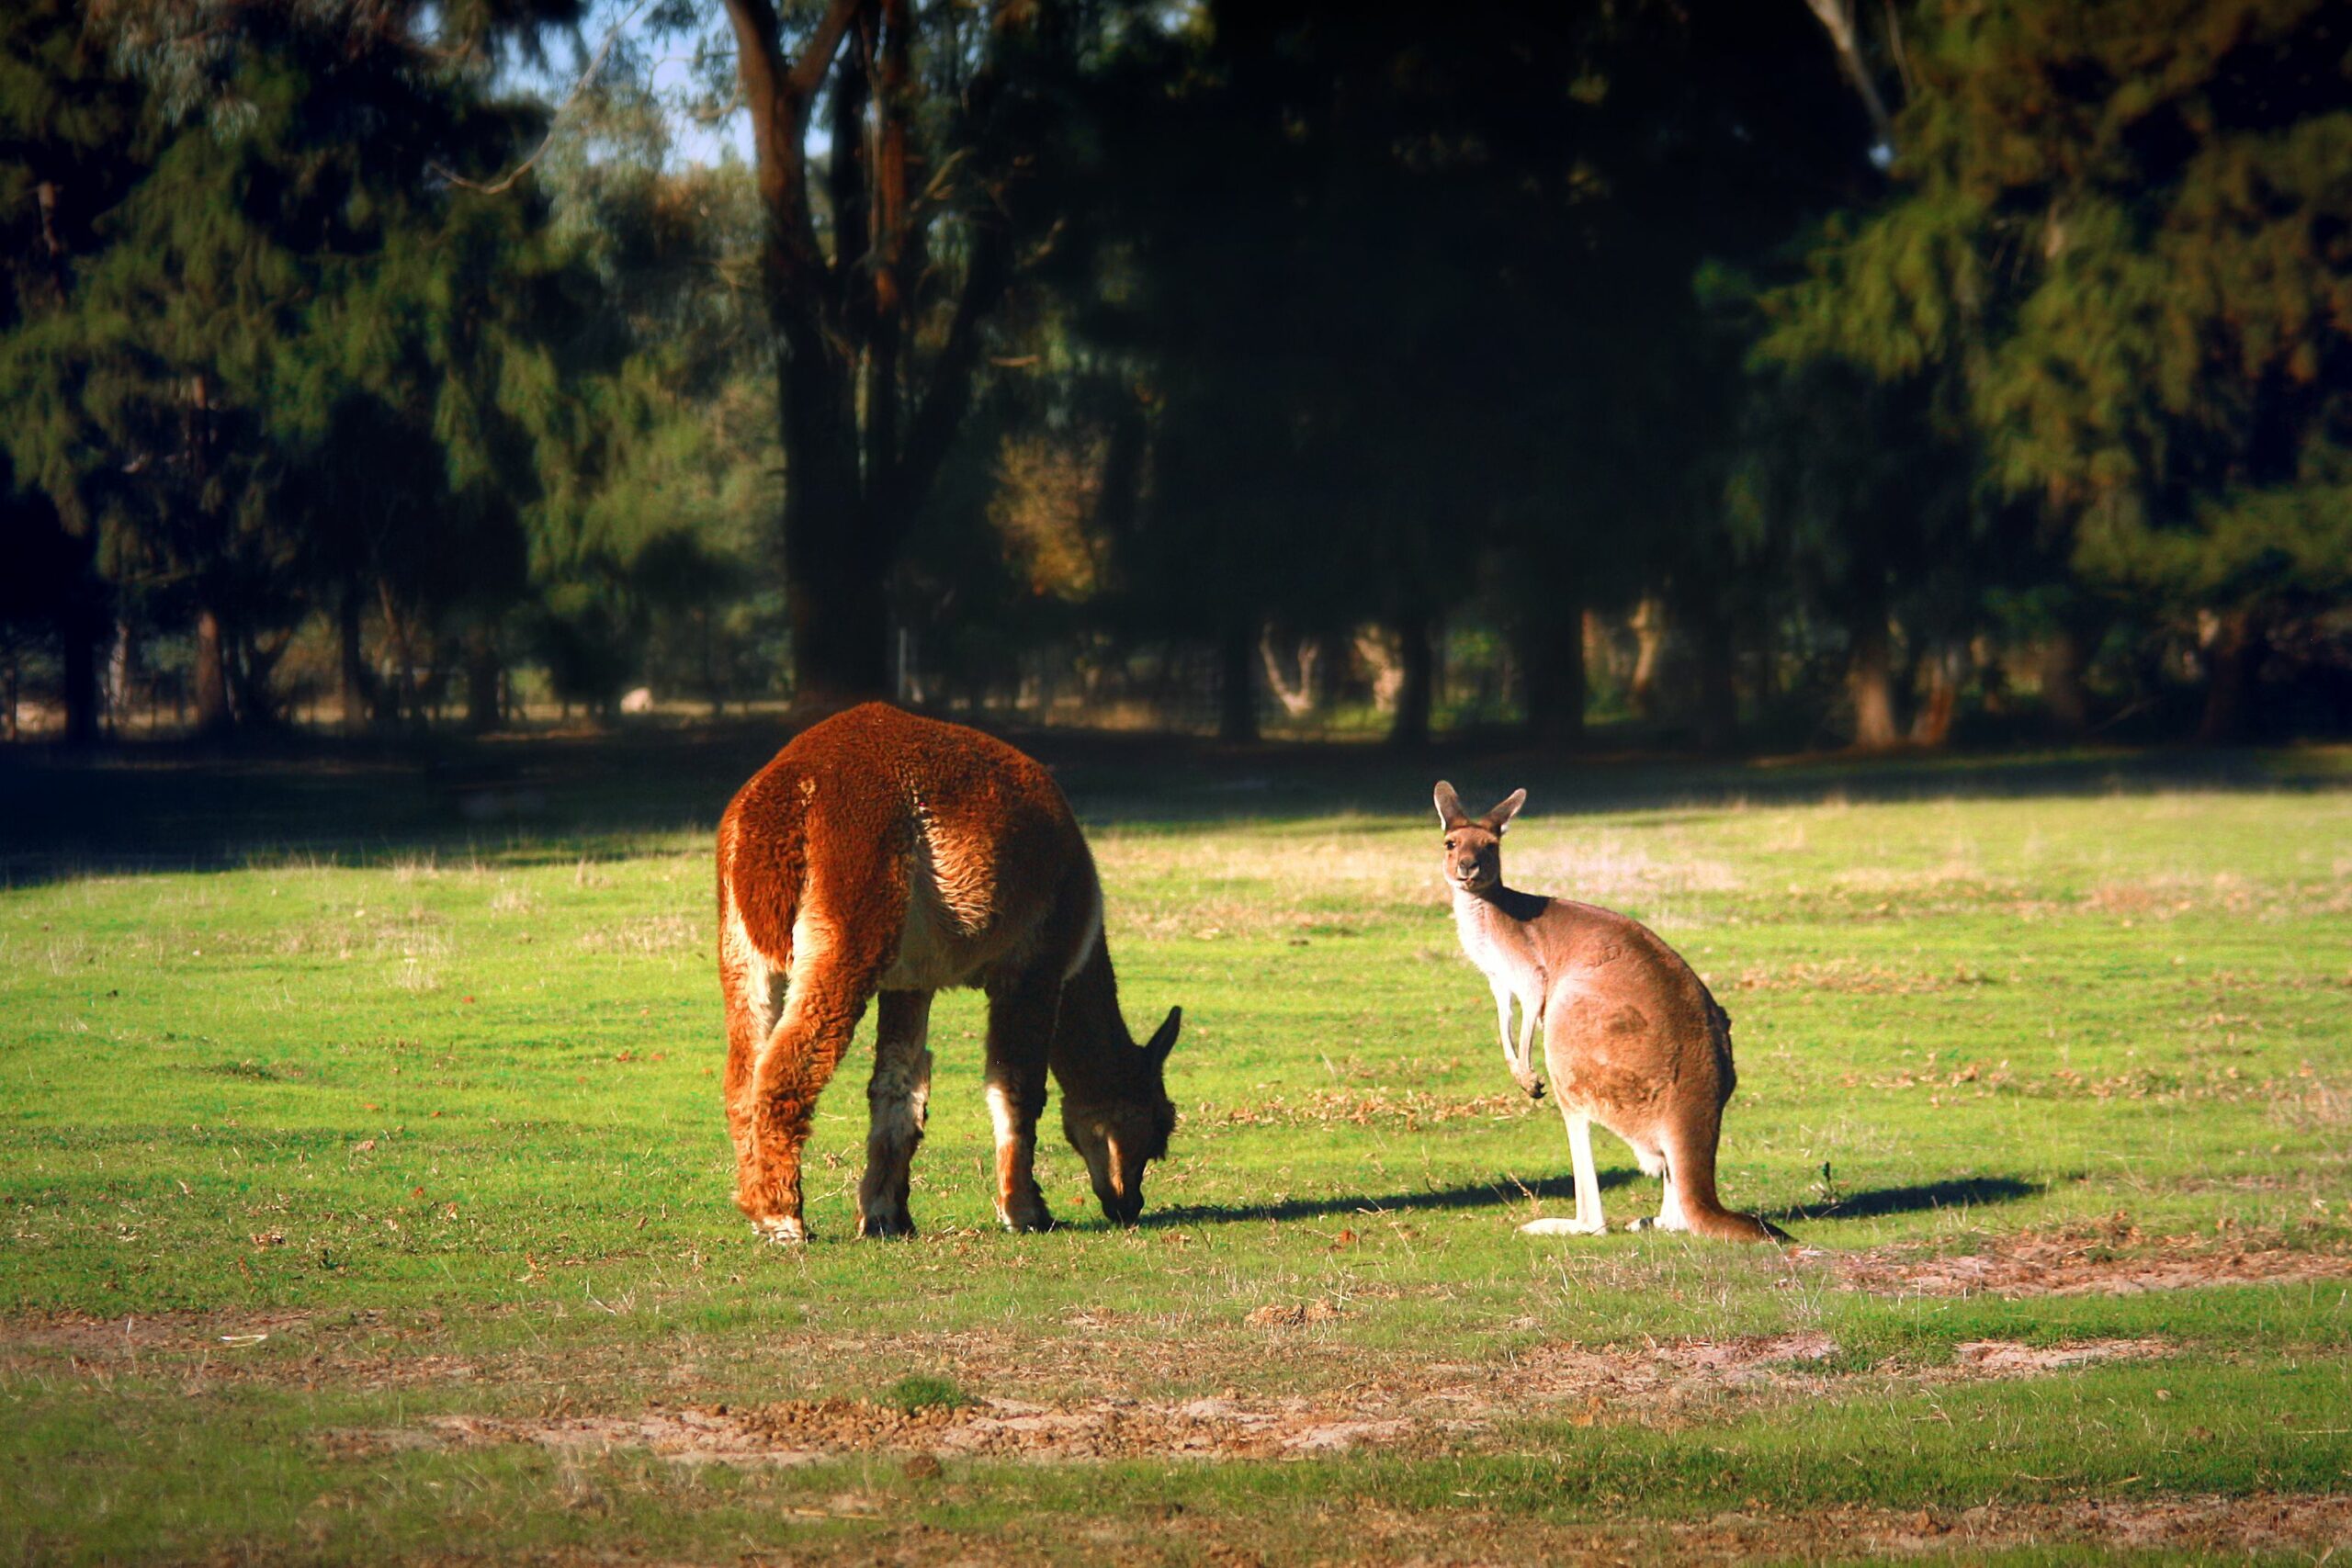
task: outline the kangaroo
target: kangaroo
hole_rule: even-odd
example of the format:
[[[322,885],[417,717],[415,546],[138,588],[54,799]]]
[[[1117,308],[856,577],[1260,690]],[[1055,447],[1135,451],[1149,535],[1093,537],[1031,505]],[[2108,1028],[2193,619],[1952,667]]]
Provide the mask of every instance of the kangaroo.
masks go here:
[[[1726,1239],[1787,1242],[1789,1236],[1765,1221],[1724,1208],[1714,1180],[1722,1111],[1736,1086],[1728,1019],[1688,964],[1655,934],[1632,919],[1593,906],[1510,889],[1501,883],[1499,839],[1527,798],[1521,788],[1479,818],[1468,818],[1453,787],[1441,781],[1433,795],[1444,833],[1443,870],[1463,948],[1487,979],[1497,1004],[1506,1065],[1524,1090],[1540,1099],[1544,1086],[1532,1060],[1532,1043],[1540,1027],[1554,1096],[1566,1122],[1577,1205],[1575,1220],[1540,1219],[1519,1227],[1525,1234],[1598,1235],[1605,1231],[1589,1127],[1596,1121],[1630,1145],[1644,1173],[1665,1177],[1663,1206],[1654,1220],[1634,1220],[1629,1228],[1679,1230]],[[1521,1021],[1516,1042],[1510,1023],[1514,1001]]]
[[[996,1211],[1009,1230],[1043,1230],[1053,1224],[1034,1175],[1035,1140],[1049,1069],[1061,1089],[1063,1133],[1082,1156],[1105,1217],[1126,1225],[1141,1214],[1146,1165],[1164,1156],[1176,1112],[1163,1088],[1163,1067],[1182,1024],[1177,1008],[1140,1047],[1125,1027],[1102,929],[1102,897],[1094,863],[1068,804],[1044,767],[1012,747],[965,727],[924,719],[876,702],[844,711],[801,732],[735,795],[718,829],[718,964],[729,1036],[724,1100],[737,1160],[737,1204],[763,1235],[781,1244],[804,1241],[800,1160],[815,1106],[870,1001],[881,998],[858,1229],[863,1236],[910,1235],[910,1165],[924,1131],[930,1087],[929,1007],[938,988],[971,985],[987,990],[986,1094],[994,1127]]]

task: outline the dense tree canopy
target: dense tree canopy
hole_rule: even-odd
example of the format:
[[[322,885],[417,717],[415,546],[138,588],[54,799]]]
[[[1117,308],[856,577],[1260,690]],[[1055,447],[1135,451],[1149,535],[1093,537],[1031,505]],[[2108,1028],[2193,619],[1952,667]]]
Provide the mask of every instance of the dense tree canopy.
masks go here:
[[[424,721],[458,687],[474,723],[501,723],[528,696],[609,711],[638,683],[680,697],[1134,703],[1253,738],[1277,695],[1286,724],[1376,707],[1408,743],[1450,722],[1516,722],[1563,743],[1600,716],[1658,739],[1889,745],[2053,725],[2237,736],[2352,722],[2352,19],[2328,0],[1611,1],[1544,10],[1283,1],[1166,7],[1047,0],[680,0],[584,7],[575,0],[28,0],[0,20],[0,660],[57,700],[76,737],[166,694],[202,728],[273,723],[325,695],[349,725]],[[682,134],[744,123],[747,157],[690,162]]]

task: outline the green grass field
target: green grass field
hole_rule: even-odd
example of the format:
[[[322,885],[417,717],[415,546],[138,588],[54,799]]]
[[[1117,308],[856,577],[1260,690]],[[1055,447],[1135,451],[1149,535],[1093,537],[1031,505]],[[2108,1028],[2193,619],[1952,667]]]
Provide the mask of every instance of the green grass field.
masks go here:
[[[865,1064],[854,1055],[820,1110],[805,1249],[766,1247],[738,1216],[719,1100],[708,825],[772,735],[664,756],[662,741],[541,768],[555,742],[495,754],[499,776],[537,778],[512,822],[448,809],[450,767],[367,758],[18,766],[0,788],[0,1559],[10,1561],[1551,1561],[1585,1556],[2322,1557],[2352,1529],[2352,753],[1689,769],[1465,756],[1408,765],[1365,750],[1235,754],[1050,748],[1097,847],[1128,1013],[1140,1027],[1182,1002],[1188,1023],[1169,1075],[1183,1119],[1138,1229],[1107,1229],[1057,1134],[1040,1162],[1060,1231],[1013,1238],[991,1225],[976,996],[941,998],[930,1138],[916,1164],[914,1242],[853,1240]],[[1510,882],[1625,909],[1681,948],[1733,1015],[1741,1083],[1724,1131],[1724,1194],[1796,1235],[1788,1253],[1648,1235],[1532,1242],[1514,1224],[1572,1208],[1561,1125],[1504,1077],[1484,984],[1458,953],[1439,885],[1427,785],[1442,770],[1480,805],[1521,784],[1533,796],[1505,855]],[[1597,1141],[1613,1224],[1655,1208],[1657,1190],[1609,1137]]]

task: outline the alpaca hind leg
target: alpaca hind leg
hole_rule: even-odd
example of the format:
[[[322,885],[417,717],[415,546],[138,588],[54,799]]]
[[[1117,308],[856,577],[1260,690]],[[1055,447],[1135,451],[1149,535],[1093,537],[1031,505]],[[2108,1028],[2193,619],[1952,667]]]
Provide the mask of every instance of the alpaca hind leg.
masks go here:
[[[847,1048],[872,996],[888,954],[835,936],[831,943],[815,943],[796,929],[796,959],[781,1019],[763,1048],[754,1070],[752,1092],[755,1182],[738,1201],[763,1235],[781,1244],[805,1240],[801,1185],[802,1154],[819,1097]]]
[[[916,1233],[908,1206],[911,1160],[925,1131],[932,1065],[927,1044],[928,1016],[933,998],[929,992],[887,992],[880,995],[875,1067],[868,1089],[870,1121],[865,1167],[859,1190],[861,1236],[910,1235]]]
[[[759,1164],[756,1155],[753,1079],[761,1052],[775,1030],[781,1015],[785,988],[778,969],[745,942],[734,942],[723,953],[720,974],[729,1043],[723,1084],[726,1113],[737,1166],[737,1202],[748,1214],[756,1213],[752,1194],[758,1186]]]

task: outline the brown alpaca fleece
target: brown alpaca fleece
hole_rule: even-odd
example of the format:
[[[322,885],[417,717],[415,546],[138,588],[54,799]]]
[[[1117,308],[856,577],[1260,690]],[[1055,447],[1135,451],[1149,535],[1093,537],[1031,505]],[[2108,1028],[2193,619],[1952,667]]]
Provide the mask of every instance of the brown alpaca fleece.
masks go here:
[[[1479,818],[1469,818],[1451,784],[1440,782],[1433,795],[1444,835],[1442,874],[1453,893],[1457,931],[1465,952],[1487,977],[1497,1004],[1506,1064],[1525,1090],[1539,1097],[1544,1089],[1529,1057],[1540,1028],[1554,1094],[1567,1125],[1575,1179],[1577,1217],[1534,1221],[1521,1228],[1533,1234],[1598,1234],[1605,1229],[1589,1128],[1596,1121],[1629,1144],[1645,1173],[1665,1177],[1665,1199],[1657,1219],[1634,1222],[1633,1228],[1682,1229],[1722,1239],[1787,1241],[1777,1226],[1722,1205],[1714,1179],[1722,1114],[1736,1088],[1729,1018],[1680,955],[1641,923],[1599,907],[1510,889],[1501,881],[1499,840],[1527,795],[1519,790]],[[1522,1022],[1515,1043],[1510,1021],[1514,1002]]]
[[[866,1165],[860,1189],[861,1235],[910,1235],[909,1168],[926,1118],[931,1061],[926,1034],[931,996],[946,986],[979,986],[989,996],[986,1089],[996,1130],[996,1209],[1009,1228],[1039,1229],[1051,1224],[1034,1175],[1035,1130],[1050,1070],[1062,1088],[1064,1130],[1084,1156],[1107,1216],[1129,1224],[1140,1211],[1144,1166],[1163,1154],[1174,1117],[1160,1076],[1180,1021],[1174,1010],[1148,1045],[1136,1046],[1122,1018],[1102,928],[1102,896],[1092,860],[1068,804],[1044,767],[1012,747],[974,730],[868,703],[826,719],[798,736],[736,795],[718,829],[719,972],[729,1039],[724,1097],[738,1163],[738,1206],[773,1240],[804,1240],[799,1164],[814,1109],[871,1000],[880,998]]]

